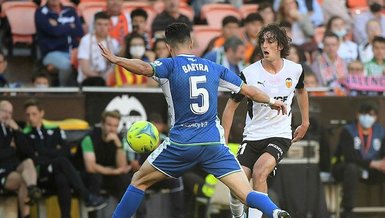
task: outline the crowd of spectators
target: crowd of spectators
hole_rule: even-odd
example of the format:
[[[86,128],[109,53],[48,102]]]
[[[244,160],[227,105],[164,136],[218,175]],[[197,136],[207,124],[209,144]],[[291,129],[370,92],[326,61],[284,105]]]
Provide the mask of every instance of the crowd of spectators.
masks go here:
[[[353,75],[380,77],[385,75],[384,59],[385,47],[384,39],[385,33],[385,16],[383,12],[383,0],[367,0],[367,6],[359,9],[350,7],[346,1],[286,0],[242,1],[193,0],[189,1],[167,0],[149,1],[157,12],[151,19],[146,8],[135,8],[129,12],[123,8],[124,0],[106,0],[105,10],[95,13],[91,23],[85,23],[85,17],[78,15],[76,10],[58,0],[48,0],[35,11],[36,36],[40,54],[41,69],[47,72],[49,82],[43,85],[58,86],[109,86],[113,87],[138,86],[158,86],[152,79],[134,75],[124,69],[111,65],[102,58],[97,44],[102,43],[115,53],[128,58],[137,58],[150,62],[162,57],[168,57],[166,47],[161,40],[164,36],[163,29],[172,22],[184,22],[194,30],[195,25],[205,25],[205,19],[199,9],[206,4],[215,3],[227,3],[239,8],[247,4],[257,4],[257,9],[239,17],[231,15],[224,17],[222,21],[222,34],[211,39],[206,48],[202,48],[203,53],[196,54],[219,63],[228,60],[220,58],[226,40],[232,37],[240,38],[242,44],[241,51],[244,55],[237,65],[247,66],[261,57],[259,49],[255,47],[258,33],[263,26],[272,23],[279,23],[287,32],[301,57],[301,64],[307,66],[304,71],[309,74],[315,73],[318,82],[312,86],[329,88],[332,94],[349,95],[349,89],[345,82],[346,78]],[[9,85],[5,73],[7,65],[7,58],[2,48],[0,55],[0,83],[2,87]],[[364,66],[362,74],[350,74],[348,69],[351,64]],[[191,18],[181,10],[182,6],[194,11],[195,17]],[[199,38],[200,34],[194,34],[193,38]],[[41,75],[40,71],[32,73]],[[37,76],[31,74],[31,79]],[[4,38],[1,42],[8,42]]]

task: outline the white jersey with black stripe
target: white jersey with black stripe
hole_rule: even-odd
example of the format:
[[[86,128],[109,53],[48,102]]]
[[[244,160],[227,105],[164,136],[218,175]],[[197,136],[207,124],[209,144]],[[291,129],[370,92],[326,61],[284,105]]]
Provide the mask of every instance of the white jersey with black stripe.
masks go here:
[[[286,115],[278,114],[276,110],[271,109],[267,104],[255,102],[248,100],[248,113],[246,117],[246,122],[244,130],[244,140],[260,140],[273,137],[279,137],[292,139],[291,120],[291,107],[294,94],[296,88],[300,89],[304,88],[303,79],[304,79],[302,66],[286,59],[283,59],[283,67],[278,73],[274,74],[267,72],[263,67],[260,61],[254,63],[246,68],[242,71],[242,76],[246,83],[256,87],[263,91],[271,97],[281,100],[287,105],[288,114]]]

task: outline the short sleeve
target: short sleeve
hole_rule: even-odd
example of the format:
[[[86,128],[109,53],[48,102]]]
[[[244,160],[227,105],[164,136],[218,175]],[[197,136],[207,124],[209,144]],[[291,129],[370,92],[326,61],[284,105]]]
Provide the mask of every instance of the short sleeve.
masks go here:
[[[300,76],[299,80],[295,88],[298,89],[303,89],[304,87],[304,72],[302,69],[302,72]]]
[[[152,65],[154,72],[154,77],[159,78],[169,78],[169,74],[172,72],[173,68],[173,59],[171,58],[164,58],[156,60],[150,64]]]
[[[220,67],[222,71],[221,70],[221,74],[220,79],[221,77],[220,85],[221,87],[226,88],[230,90],[235,93],[238,93],[240,90],[243,83],[239,76],[238,77],[235,73],[220,65],[217,65],[217,67]]]
[[[245,96],[239,93],[232,92],[230,98],[236,102],[241,102]],[[240,77],[245,84],[247,84],[246,79],[243,73],[244,72],[241,72]]]
[[[81,40],[78,49],[78,57],[76,58],[80,59],[89,60],[90,56],[89,58],[90,39],[89,35],[85,35]]]
[[[81,145],[81,146],[83,153],[92,152],[94,152],[94,149],[92,141],[90,136],[87,136],[82,140]]]

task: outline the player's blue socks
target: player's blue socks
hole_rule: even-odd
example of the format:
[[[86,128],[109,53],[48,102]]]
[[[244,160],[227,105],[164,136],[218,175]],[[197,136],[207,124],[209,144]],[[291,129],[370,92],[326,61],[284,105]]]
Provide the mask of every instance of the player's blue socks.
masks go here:
[[[279,208],[271,201],[271,200],[268,196],[268,195],[264,193],[258,192],[253,191],[248,194],[246,200],[247,205],[253,208],[256,208],[263,212],[263,213],[271,218],[273,218],[273,211]]]
[[[131,218],[138,208],[142,201],[145,193],[141,190],[131,185],[129,185],[125,193],[120,202],[116,208],[113,215],[113,218]]]

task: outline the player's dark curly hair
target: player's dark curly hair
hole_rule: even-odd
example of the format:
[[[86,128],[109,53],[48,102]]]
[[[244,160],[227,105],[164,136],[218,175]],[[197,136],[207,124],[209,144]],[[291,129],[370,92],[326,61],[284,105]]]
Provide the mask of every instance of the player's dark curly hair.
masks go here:
[[[280,53],[282,58],[286,58],[289,54],[291,38],[287,36],[285,29],[281,28],[276,24],[269,24],[269,25],[263,28],[260,32],[258,36],[258,40],[257,45],[260,49],[264,42],[264,38],[265,34],[269,33],[274,38],[272,39],[277,41],[278,47],[282,47],[282,49]]]
[[[165,32],[165,34],[166,42],[173,47],[179,46],[177,45],[179,44],[184,44],[191,41],[191,37],[190,34],[191,30],[190,27],[183,23],[174,23],[166,27]]]

